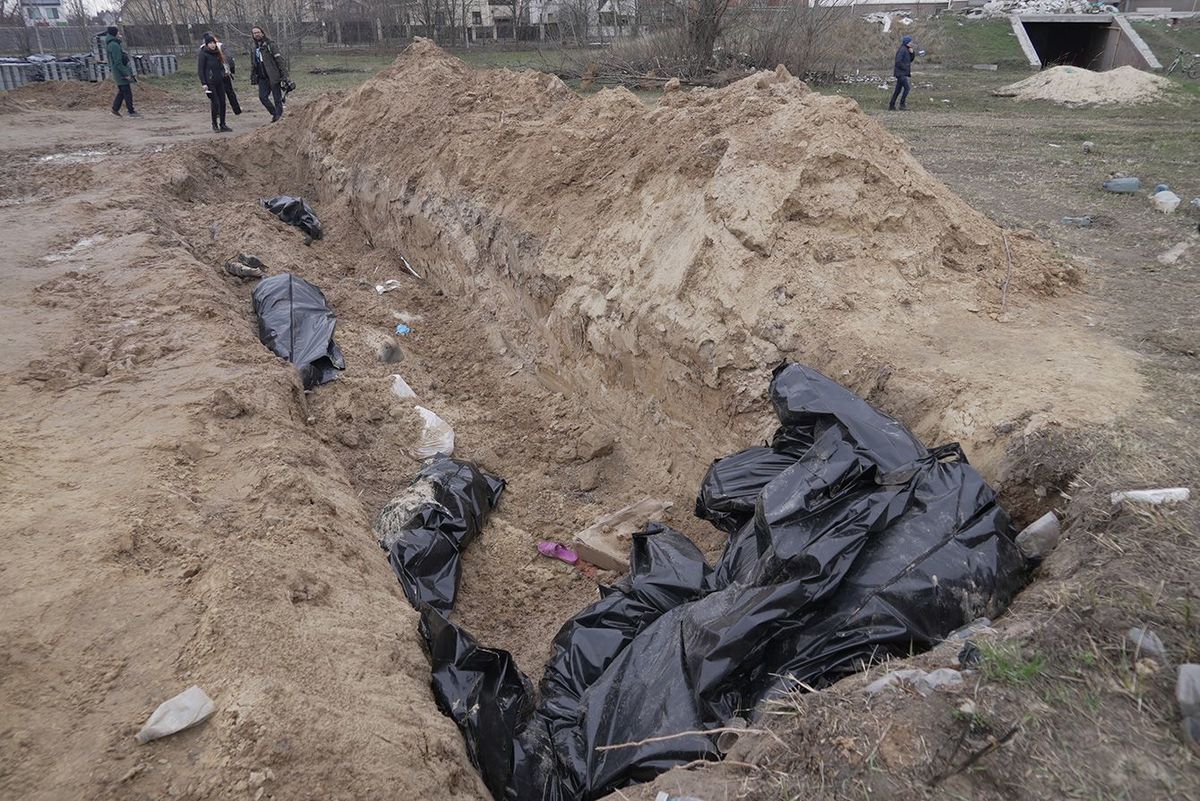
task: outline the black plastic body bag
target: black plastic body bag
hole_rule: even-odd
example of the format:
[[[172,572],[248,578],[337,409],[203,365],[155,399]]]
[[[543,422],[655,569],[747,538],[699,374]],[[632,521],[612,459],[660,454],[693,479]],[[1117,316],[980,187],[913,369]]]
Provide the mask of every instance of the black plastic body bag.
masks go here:
[[[345,367],[343,355],[333,339],[336,318],[319,287],[287,272],[261,279],[252,293],[253,306],[257,318],[260,341],[277,355],[290,361],[298,368],[305,390],[334,380]]]
[[[320,222],[315,213],[304,199],[285,195],[272,198],[264,198],[260,201],[265,208],[285,223],[298,227],[316,241],[323,237],[323,230]]]
[[[1010,519],[956,445],[928,450],[904,426],[816,371],[793,363],[775,370],[770,395],[781,426],[769,447],[751,449],[714,463],[699,492],[696,512],[731,534],[719,563],[710,568],[694,545],[680,533],[653,523],[634,537],[630,572],[558,632],[536,699],[508,653],[482,647],[434,608],[424,607],[422,625],[433,663],[432,687],[439,706],[461,727],[472,759],[496,799],[571,801],[593,799],[696,759],[720,759],[713,735],[689,735],[631,747],[599,748],[723,726],[734,715],[748,716],[764,698],[804,685],[820,688],[887,656],[901,657],[930,646],[977,617],[998,615],[1025,581],[1026,565],[1013,543]]]

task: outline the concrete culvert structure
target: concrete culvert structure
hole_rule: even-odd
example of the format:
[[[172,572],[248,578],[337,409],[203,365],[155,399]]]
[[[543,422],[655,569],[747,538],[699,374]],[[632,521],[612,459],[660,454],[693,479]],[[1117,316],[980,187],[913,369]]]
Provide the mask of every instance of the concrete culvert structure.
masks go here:
[[[1138,69],[1160,69],[1161,65],[1146,44],[1132,27],[1121,17],[1110,14],[1012,15],[1012,25],[1031,67],[1071,66],[1097,71],[1103,71],[1129,65]]]

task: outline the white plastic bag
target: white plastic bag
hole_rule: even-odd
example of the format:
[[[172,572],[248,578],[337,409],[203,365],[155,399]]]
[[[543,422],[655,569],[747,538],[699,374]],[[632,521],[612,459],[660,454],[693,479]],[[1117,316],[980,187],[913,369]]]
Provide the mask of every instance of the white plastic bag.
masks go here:
[[[399,374],[394,374],[389,377],[393,380],[392,389],[393,393],[400,399],[415,399],[417,396],[415,392]]]
[[[1169,190],[1164,190],[1155,193],[1152,198],[1153,203],[1156,209],[1165,213],[1173,213],[1181,203],[1181,198],[1176,194]]]
[[[423,459],[431,457],[439,453],[448,456],[452,455],[454,447],[454,433],[452,427],[435,413],[419,405],[414,407],[424,420],[425,425],[414,453],[418,458]]]
[[[181,731],[204,721],[215,711],[214,701],[198,686],[194,685],[183,692],[159,705],[135,737],[139,745]]]

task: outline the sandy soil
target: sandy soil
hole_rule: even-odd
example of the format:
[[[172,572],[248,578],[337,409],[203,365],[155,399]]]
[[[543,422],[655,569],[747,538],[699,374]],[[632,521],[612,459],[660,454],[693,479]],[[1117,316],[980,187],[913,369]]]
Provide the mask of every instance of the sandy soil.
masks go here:
[[[1055,66],[1044,70],[1028,78],[995,90],[997,96],[1014,97],[1023,100],[1045,100],[1064,105],[1144,104],[1157,101],[1172,84],[1168,79],[1127,65],[1103,72],[1096,72],[1079,67]]]
[[[479,798],[484,794],[452,725],[433,708],[412,614],[370,535],[371,515],[413,474],[417,416],[391,395],[388,375],[399,370],[424,403],[456,427],[459,451],[510,481],[501,511],[466,557],[458,619],[487,643],[510,649],[535,677],[555,628],[595,595],[595,578],[535,555],[537,539],[564,538],[600,514],[649,494],[675,502],[670,521],[713,552],[722,538],[687,514],[707,462],[766,432],[765,373],[784,356],[815,364],[902,417],[930,442],[959,439],[1025,518],[1048,504],[1017,467],[1020,448],[1043,435],[1106,422],[1130,410],[1144,393],[1133,353],[1087,327],[1081,271],[1027,233],[1002,231],[930,176],[896,139],[846,101],[818,96],[784,74],[758,76],[725,90],[672,97],[650,109],[620,90],[583,100],[547,76],[473,72],[424,47],[337,103],[318,101],[276,126],[214,140],[204,110],[148,116],[134,127],[105,113],[28,111],[0,122],[0,217],[7,253],[1,329],[20,355],[1,369],[0,398],[11,412],[0,449],[6,486],[1,631],[8,644],[0,672],[0,795],[25,798]],[[305,397],[292,370],[257,342],[247,284],[220,273],[222,261],[242,249],[318,283],[339,315],[338,339],[350,366],[343,378]],[[142,748],[131,737],[155,705],[196,682],[217,701],[217,714],[202,727]],[[256,197],[284,192],[313,198],[328,235],[312,246],[257,207]],[[399,364],[380,364],[375,354],[401,318],[411,326]],[[404,288],[380,296],[373,284],[400,277]],[[426,278],[403,278],[401,254]]]

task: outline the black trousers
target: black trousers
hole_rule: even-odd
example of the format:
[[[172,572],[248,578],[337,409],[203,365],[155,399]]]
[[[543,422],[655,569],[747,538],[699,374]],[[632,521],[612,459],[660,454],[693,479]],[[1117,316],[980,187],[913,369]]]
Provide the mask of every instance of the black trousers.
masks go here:
[[[226,114],[226,90],[225,81],[207,85],[212,122],[213,126],[225,126]]]
[[[119,84],[117,87],[117,94],[112,105],[112,111],[116,114],[120,109],[123,102],[130,114],[135,113],[133,103],[132,88],[130,84]]]
[[[267,80],[260,79],[257,85],[260,101],[273,118],[281,117],[283,114],[283,104],[281,84],[277,82],[273,83]]]
[[[896,78],[896,85],[888,107],[894,110],[898,96],[901,107],[906,106],[906,101],[911,87],[909,76],[900,76]]]
[[[240,115],[242,111],[238,98],[236,94],[232,79],[227,76],[224,81],[225,92],[228,99],[228,105],[235,115]]]

